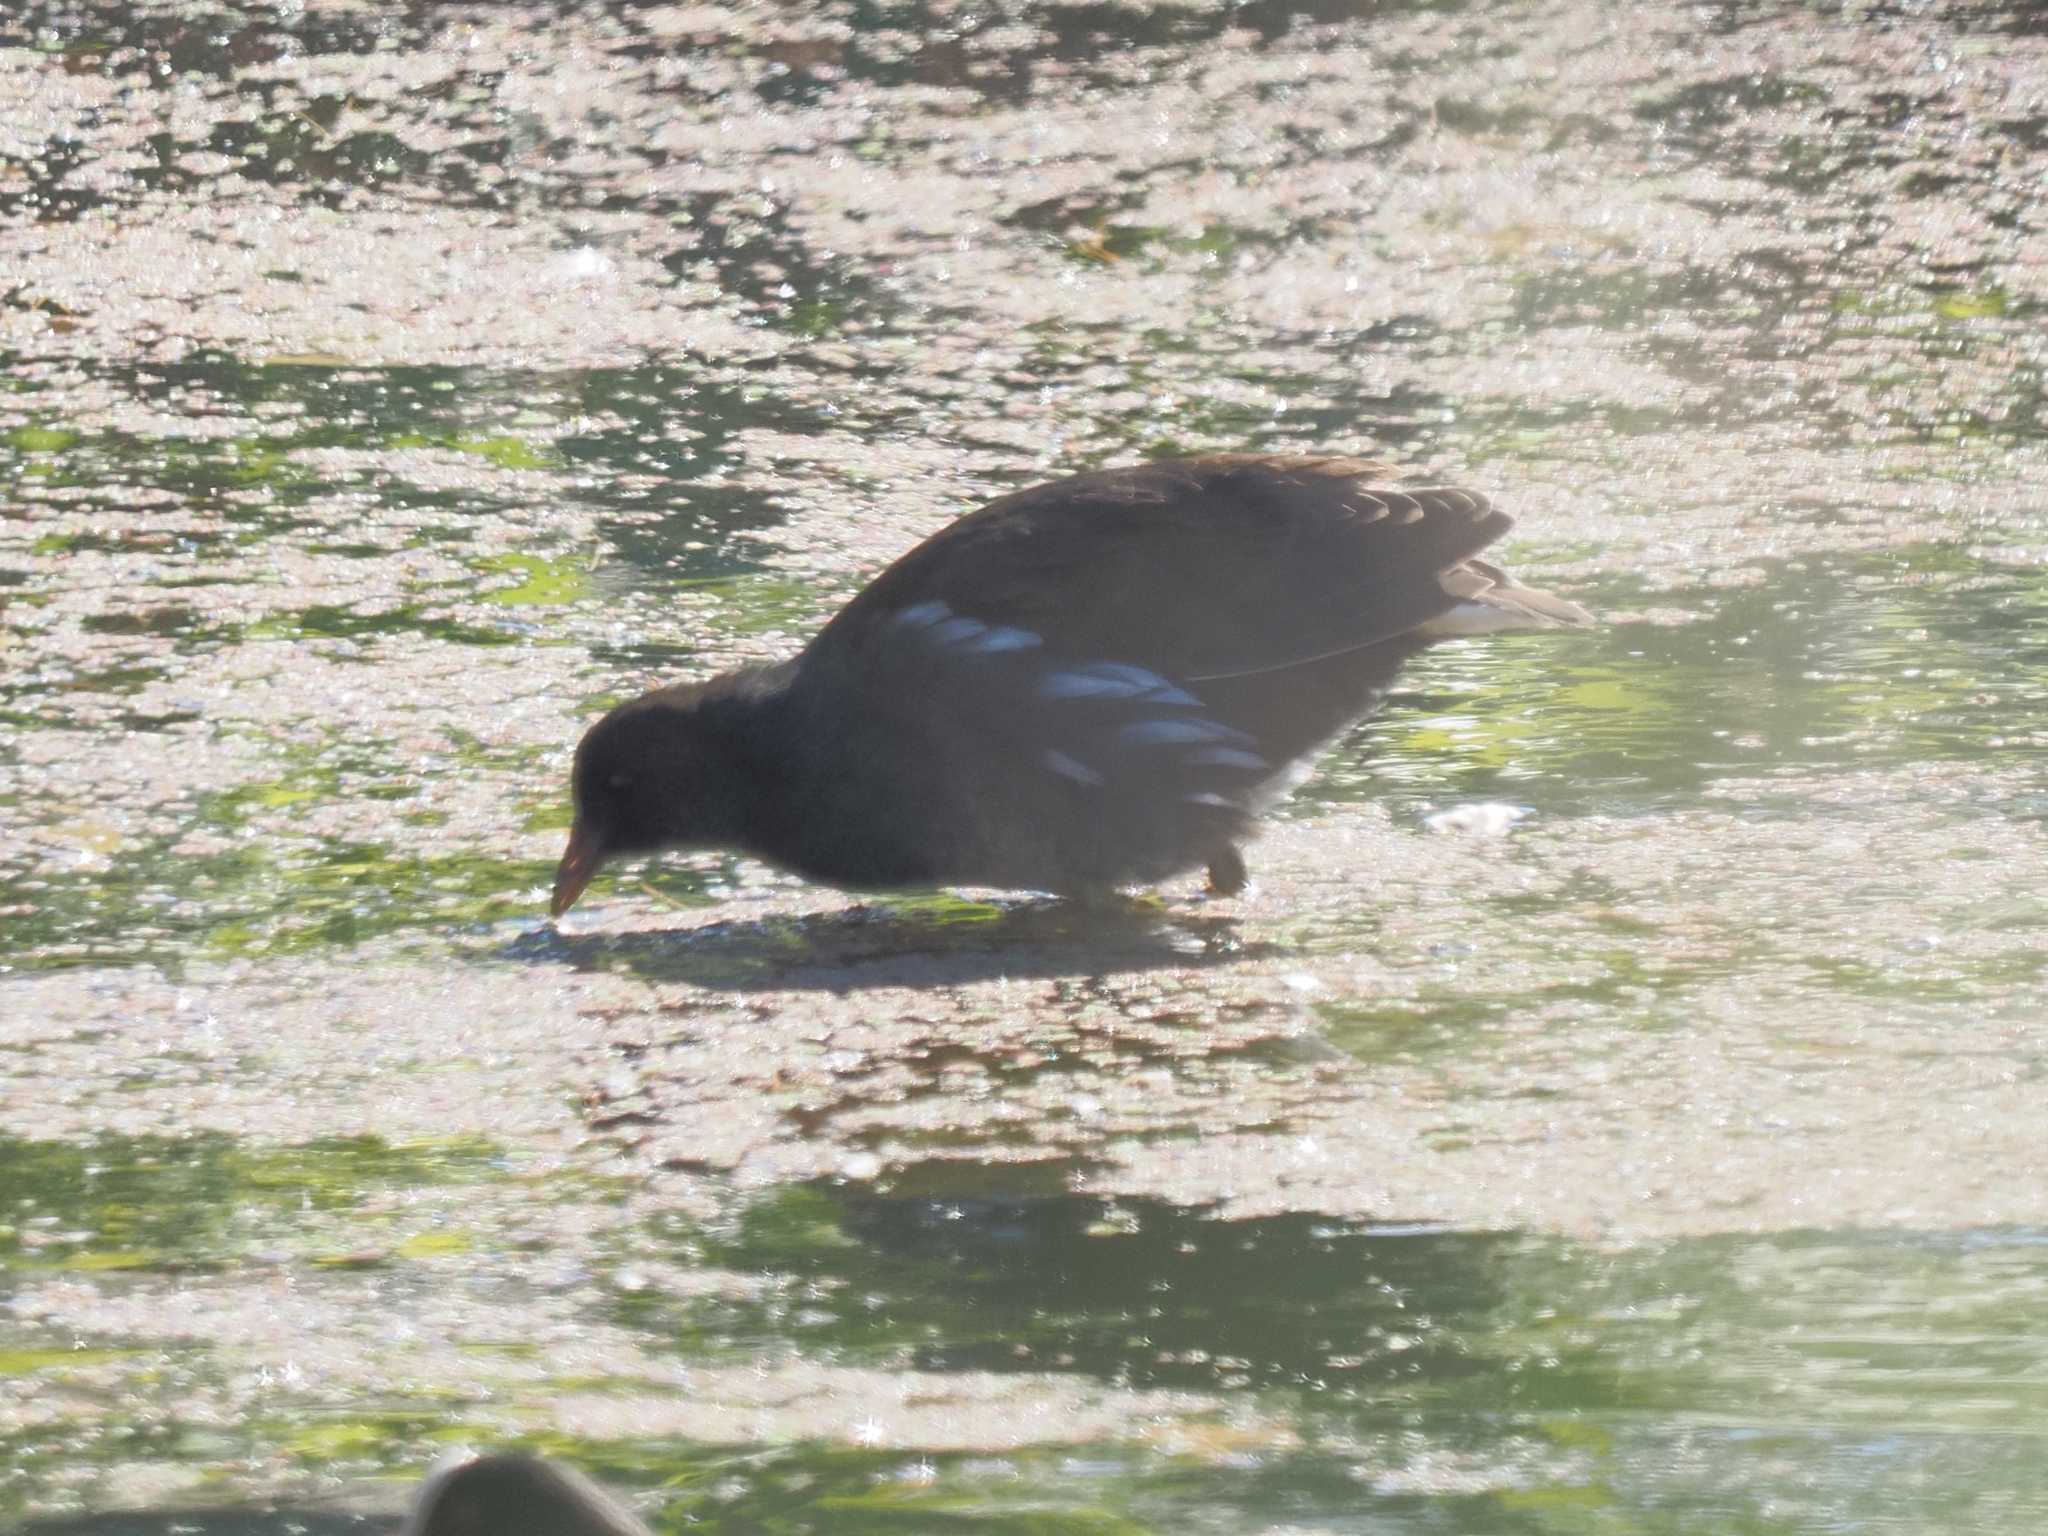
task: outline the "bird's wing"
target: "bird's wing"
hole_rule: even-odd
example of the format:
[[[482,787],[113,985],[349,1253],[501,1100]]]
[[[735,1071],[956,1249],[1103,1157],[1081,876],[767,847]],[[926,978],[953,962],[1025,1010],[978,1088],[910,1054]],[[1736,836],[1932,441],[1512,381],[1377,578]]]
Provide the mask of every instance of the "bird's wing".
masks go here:
[[[1512,525],[1479,493],[1447,487],[1394,485],[1385,466],[1353,459],[1219,455],[1092,473],[1002,497],[917,546],[876,578],[819,636],[817,647],[860,646],[892,612],[935,600],[955,614],[1047,636],[1067,655],[1124,661],[1182,679],[1228,677],[1286,668],[1407,634],[1461,601],[1440,578]]]
[[[1121,878],[1158,878],[1186,865],[1190,850],[1216,851],[1244,836],[1265,785],[1284,764],[1249,733],[1221,718],[1197,695],[1141,663],[1110,657],[1075,657],[1034,630],[984,621],[930,598],[889,612],[866,631],[859,653],[815,649],[798,664],[802,696],[815,713],[805,727],[837,740],[835,782],[819,791],[845,806],[836,820],[851,826],[898,813],[920,825],[920,841],[933,850],[932,878],[959,878],[963,872],[996,872],[1004,883],[1068,890]]]

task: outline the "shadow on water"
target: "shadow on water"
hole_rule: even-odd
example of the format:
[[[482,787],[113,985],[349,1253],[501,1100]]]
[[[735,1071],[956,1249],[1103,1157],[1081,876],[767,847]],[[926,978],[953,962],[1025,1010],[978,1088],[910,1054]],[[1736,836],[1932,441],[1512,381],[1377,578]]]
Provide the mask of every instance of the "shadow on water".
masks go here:
[[[529,929],[501,950],[508,958],[548,966],[566,964],[585,971],[621,971],[655,982],[681,982],[721,990],[820,990],[840,993],[878,987],[950,987],[1004,978],[1095,976],[1152,969],[1228,965],[1278,952],[1276,946],[1242,938],[1236,918],[1171,912],[1143,899],[1111,907],[1086,907],[1050,899],[990,903],[939,894],[812,915],[712,922],[668,931],[603,934],[564,933],[551,925]]]

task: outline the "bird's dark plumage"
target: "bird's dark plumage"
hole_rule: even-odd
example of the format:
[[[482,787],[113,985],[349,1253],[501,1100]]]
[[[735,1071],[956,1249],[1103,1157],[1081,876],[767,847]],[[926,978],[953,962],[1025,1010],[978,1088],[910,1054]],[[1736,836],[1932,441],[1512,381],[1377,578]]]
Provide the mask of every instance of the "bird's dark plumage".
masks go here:
[[[1078,892],[1160,879],[1206,863],[1219,890],[1242,885],[1241,843],[1260,807],[1285,788],[1290,767],[1376,703],[1406,659],[1434,639],[1494,629],[1591,622],[1576,605],[1519,585],[1475,556],[1512,524],[1479,493],[1393,483],[1384,466],[1351,459],[1215,455],[1092,473],[1006,495],[936,534],[885,570],[789,662],[652,692],[615,709],[584,736],[574,768],[575,829],[557,877],[553,911],[564,912],[605,857],[677,846],[734,846],[813,879],[855,888],[955,883]]]
[[[649,1528],[582,1476],[565,1467],[527,1456],[494,1454],[437,1468],[422,1485],[400,1536],[651,1536]]]

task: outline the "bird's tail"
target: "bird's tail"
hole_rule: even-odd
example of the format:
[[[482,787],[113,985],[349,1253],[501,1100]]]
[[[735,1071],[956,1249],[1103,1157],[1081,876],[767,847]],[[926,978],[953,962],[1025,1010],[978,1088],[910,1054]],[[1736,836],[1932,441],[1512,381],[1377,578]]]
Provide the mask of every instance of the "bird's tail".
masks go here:
[[[1504,630],[1566,626],[1585,627],[1595,623],[1593,615],[1577,604],[1550,593],[1520,584],[1502,568],[1477,559],[1467,559],[1443,572],[1439,579],[1446,593],[1454,600],[1453,606],[1417,627],[1414,633],[1424,639],[1440,639],[1491,633]]]

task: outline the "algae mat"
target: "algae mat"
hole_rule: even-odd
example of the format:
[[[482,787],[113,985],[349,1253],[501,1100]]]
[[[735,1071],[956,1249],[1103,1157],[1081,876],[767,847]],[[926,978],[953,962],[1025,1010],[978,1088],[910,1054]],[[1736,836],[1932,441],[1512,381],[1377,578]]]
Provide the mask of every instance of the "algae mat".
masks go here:
[[[2028,1529],[2048,1513],[2048,1024],[2043,1017],[2048,500],[2043,498],[2048,44],[2031,9],[1367,5],[121,5],[28,0],[0,32],[0,1519],[42,1534],[389,1530],[404,1484],[450,1443],[517,1444],[568,1457],[624,1490],[662,1531],[1585,1532]],[[1157,453],[1243,447],[1370,452],[1482,486],[1521,519],[1507,558],[1602,612],[1601,630],[1445,646],[1331,754],[1252,853],[1257,893],[1232,903],[1177,889],[1111,917],[977,891],[862,901],[714,856],[618,870],[558,931],[541,921],[577,732],[610,698],[790,650],[873,570],[979,498],[1056,473]]]

